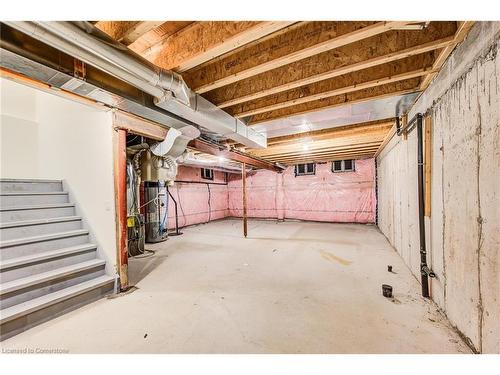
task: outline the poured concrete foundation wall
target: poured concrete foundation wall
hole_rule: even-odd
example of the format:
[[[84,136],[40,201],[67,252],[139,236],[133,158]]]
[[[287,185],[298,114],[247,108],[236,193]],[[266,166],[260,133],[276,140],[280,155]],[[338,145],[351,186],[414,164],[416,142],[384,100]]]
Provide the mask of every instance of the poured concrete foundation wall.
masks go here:
[[[113,170],[112,139],[112,123],[111,112],[103,108],[86,105],[43,91],[5,79],[0,78],[1,102],[0,108],[1,120],[0,132],[1,178],[32,179],[54,179],[63,180],[64,188],[69,192],[70,200],[76,203],[77,214],[84,218],[84,225],[91,231],[91,240],[98,243],[100,256],[105,259],[108,274],[115,273],[116,255],[116,239]]]
[[[500,70],[499,49],[500,22],[481,22],[476,24],[465,41],[455,50],[441,72],[419,99],[409,114],[410,119],[415,113],[426,113],[432,118],[431,215],[425,219],[429,265],[438,277],[432,280],[432,298],[447,315],[450,320],[478,352],[500,354],[500,260],[498,252],[500,245],[500,173],[499,74]],[[415,276],[420,280],[419,259],[416,132],[412,131],[406,139],[395,136],[377,159],[378,175],[379,227],[400,254]]]

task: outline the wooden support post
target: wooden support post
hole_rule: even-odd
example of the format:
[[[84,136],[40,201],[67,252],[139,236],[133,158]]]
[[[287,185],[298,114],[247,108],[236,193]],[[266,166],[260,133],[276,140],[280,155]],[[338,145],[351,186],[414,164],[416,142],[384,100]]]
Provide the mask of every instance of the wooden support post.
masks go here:
[[[401,119],[401,128],[403,128],[407,125],[408,119],[408,117],[406,113]],[[403,133],[403,139],[406,140],[407,140],[408,134],[405,130]]]
[[[424,136],[424,154],[425,176],[425,186],[424,184],[425,198],[424,204],[425,210],[425,216],[430,217],[431,215],[431,193],[432,161],[432,117],[430,116],[425,117],[424,127],[425,131]]]
[[[126,141],[127,131],[123,129],[115,128],[113,133],[114,159],[114,174],[115,196],[116,219],[117,239],[117,264],[120,281],[120,290],[123,291],[128,288],[128,260],[127,237],[127,200],[126,195],[127,191],[126,178]]]
[[[242,188],[243,208],[243,232],[245,239],[247,236],[247,207],[246,186],[246,163],[242,163]]]

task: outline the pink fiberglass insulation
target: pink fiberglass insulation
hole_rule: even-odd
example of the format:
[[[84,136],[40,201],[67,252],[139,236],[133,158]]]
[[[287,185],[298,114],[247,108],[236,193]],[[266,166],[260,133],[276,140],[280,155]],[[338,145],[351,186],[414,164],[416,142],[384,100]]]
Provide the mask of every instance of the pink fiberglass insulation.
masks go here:
[[[228,193],[224,172],[214,171],[214,180],[206,180],[201,178],[201,169],[188,167],[180,166],[176,181],[188,181],[186,182],[175,182],[173,186],[169,187],[169,190],[177,202],[179,226],[182,227],[195,224],[202,223],[217,219],[223,218],[228,216]],[[169,198],[168,223],[168,228],[175,228],[175,215],[174,204],[171,198]]]
[[[351,172],[332,173],[331,162],[323,164],[316,164],[316,175],[294,177],[294,167],[289,167],[281,174],[268,171],[260,171],[253,175],[247,177],[247,212],[249,217],[262,218],[295,219],[315,221],[336,222],[374,223],[376,203],[375,199],[374,166],[374,159],[355,160],[355,171]],[[242,203],[241,180],[240,176],[231,176],[228,186],[229,202],[229,215],[238,217],[242,216]]]
[[[315,221],[336,222],[373,223],[375,218],[376,199],[375,201],[374,159],[355,160],[355,172],[332,173],[331,163],[316,164],[316,175],[294,177],[294,167],[289,167],[282,174],[263,170],[247,175],[247,209],[248,217],[257,218],[286,219],[295,219]],[[175,180],[188,182],[177,182],[169,189],[178,204],[179,227],[201,223],[230,216],[242,217],[242,183],[241,176],[236,174],[228,174],[229,181],[226,186],[225,173],[214,171],[214,181],[201,179],[201,169],[181,166]],[[173,200],[169,199],[168,228],[175,228],[175,214]]]

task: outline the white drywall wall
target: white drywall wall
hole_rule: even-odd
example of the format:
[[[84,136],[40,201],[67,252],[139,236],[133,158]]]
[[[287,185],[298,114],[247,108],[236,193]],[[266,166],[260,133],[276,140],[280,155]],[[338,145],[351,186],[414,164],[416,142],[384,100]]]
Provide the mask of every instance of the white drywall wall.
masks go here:
[[[442,71],[423,94],[409,113],[410,118],[418,112],[431,114],[433,120],[432,143],[431,218],[426,218],[427,230],[428,263],[438,276],[432,280],[432,297],[475,349],[484,353],[500,353],[500,260],[498,252],[500,245],[500,148],[499,83],[500,62],[498,58],[500,22],[479,22],[474,26],[466,40],[453,52]],[[420,280],[417,193],[417,165],[416,132],[412,131],[407,140],[395,136],[377,159],[378,177],[379,227],[400,254],[415,276]]]
[[[107,260],[107,273],[115,273],[116,251],[112,137],[112,113],[106,109],[83,104],[2,78],[0,79],[1,105],[0,149],[1,155],[1,178],[62,179],[66,190],[70,191],[70,199],[77,204],[77,212],[85,218],[85,224],[91,231],[99,246],[99,253]]]

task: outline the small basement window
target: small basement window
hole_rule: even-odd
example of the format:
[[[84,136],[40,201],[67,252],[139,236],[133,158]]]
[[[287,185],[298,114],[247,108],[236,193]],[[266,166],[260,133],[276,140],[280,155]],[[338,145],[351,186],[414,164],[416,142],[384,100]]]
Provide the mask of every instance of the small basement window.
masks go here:
[[[201,168],[201,177],[204,179],[211,180],[215,179],[214,178],[213,170],[211,169]]]
[[[336,173],[337,172],[347,172],[354,171],[355,169],[355,161],[352,159],[349,159],[345,160],[339,160],[333,161],[332,166],[332,172]]]
[[[295,165],[295,176],[311,175],[315,175],[315,163],[305,163],[303,164],[299,164]]]

